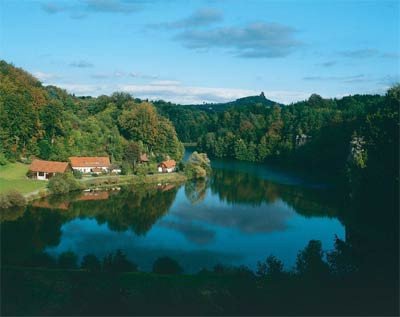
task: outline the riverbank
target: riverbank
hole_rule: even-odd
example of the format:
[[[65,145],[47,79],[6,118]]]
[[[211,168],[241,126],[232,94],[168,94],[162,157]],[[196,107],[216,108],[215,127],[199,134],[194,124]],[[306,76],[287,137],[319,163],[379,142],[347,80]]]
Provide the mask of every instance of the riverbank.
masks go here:
[[[30,201],[48,196],[52,193],[47,188],[48,181],[33,180],[26,177],[26,174],[28,170],[28,165],[20,163],[13,163],[0,167],[0,196],[14,190],[23,195],[27,201]],[[177,172],[172,173],[166,173],[150,174],[145,176],[131,175],[110,175],[94,177],[92,175],[76,180],[81,184],[82,190],[89,189],[95,189],[110,188],[118,186],[129,185],[162,184],[172,183],[177,184],[187,182],[187,178],[183,173]]]
[[[38,193],[41,189],[45,190],[46,188],[47,182],[43,181],[28,179],[26,175],[28,171],[29,165],[16,162],[18,163],[10,163],[6,165],[0,167],[0,195],[8,192],[12,190],[16,190],[25,196],[29,196],[33,193]]]

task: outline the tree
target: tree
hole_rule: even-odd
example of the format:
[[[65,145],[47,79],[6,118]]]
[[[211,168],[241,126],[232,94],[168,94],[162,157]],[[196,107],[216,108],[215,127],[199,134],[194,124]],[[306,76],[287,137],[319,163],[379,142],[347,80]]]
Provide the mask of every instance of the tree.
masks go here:
[[[58,258],[58,265],[60,268],[67,269],[76,269],[77,267],[77,262],[78,258],[76,254],[74,252],[70,251],[66,251],[66,252],[61,253],[59,257]]]
[[[283,263],[273,255],[269,255],[265,261],[266,262],[258,262],[257,265],[257,272],[256,270],[257,275],[262,276],[260,277],[266,276],[273,277],[275,278],[281,276],[283,272]]]
[[[161,257],[157,259],[156,260],[153,265],[153,273],[162,274],[180,274],[183,272],[183,268],[180,266],[178,262],[171,258],[166,256],[167,257]]]
[[[64,173],[62,174],[57,174],[50,179],[47,185],[51,193],[56,194],[63,194],[80,189],[81,189],[81,185],[78,182],[74,177],[72,173]]]
[[[207,174],[209,174],[211,170],[210,161],[208,158],[207,154],[203,153],[199,153],[196,151],[191,154],[185,167],[185,172],[186,176],[190,179],[202,178],[206,178]]]
[[[131,165],[134,170],[136,166],[136,165],[140,159],[141,151],[139,146],[137,142],[131,141],[126,145],[126,146],[124,150],[124,159]]]
[[[81,265],[81,268],[91,272],[100,271],[101,269],[101,265],[100,261],[95,255],[91,254],[88,254],[83,257]]]
[[[323,261],[323,254],[321,242],[317,240],[310,240],[308,244],[304,250],[300,251],[297,257],[296,264],[296,268],[297,272],[301,275],[318,276],[328,273],[328,268],[327,263]]]

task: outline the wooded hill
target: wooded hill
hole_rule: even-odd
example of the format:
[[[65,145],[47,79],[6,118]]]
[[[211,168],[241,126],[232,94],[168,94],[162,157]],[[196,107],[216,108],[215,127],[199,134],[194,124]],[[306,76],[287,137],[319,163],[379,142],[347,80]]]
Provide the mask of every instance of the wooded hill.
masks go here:
[[[155,108],[151,103],[139,101],[124,93],[116,93],[111,96],[101,96],[97,98],[78,98],[57,87],[51,86],[44,87],[40,82],[27,72],[3,61],[0,61],[0,154],[8,160],[17,160],[23,158],[28,158],[33,155],[44,159],[65,161],[70,156],[92,156],[109,155],[114,162],[121,162],[126,154],[134,149],[136,153],[145,152],[161,159],[167,155],[179,161],[183,156],[183,147],[176,134],[174,127],[169,120],[158,114]]]
[[[132,147],[161,159],[167,155],[177,160],[182,159],[183,149],[181,142],[197,142],[199,150],[206,152],[212,157],[230,158],[258,162],[270,161],[282,163],[311,172],[321,172],[347,179],[353,189],[367,180],[378,186],[390,187],[392,192],[398,185],[398,148],[399,142],[398,110],[400,102],[400,85],[393,87],[384,95],[357,95],[334,99],[326,99],[314,94],[307,100],[284,106],[268,100],[264,95],[242,98],[230,103],[210,105],[178,105],[163,101],[148,102],[135,98],[125,93],[115,93],[110,96],[88,97],[76,97],[54,86],[44,87],[39,81],[23,70],[1,60],[0,65],[0,136],[0,156],[13,160],[34,155],[43,159],[66,160],[69,156],[90,155],[109,155],[113,161],[121,162]]]

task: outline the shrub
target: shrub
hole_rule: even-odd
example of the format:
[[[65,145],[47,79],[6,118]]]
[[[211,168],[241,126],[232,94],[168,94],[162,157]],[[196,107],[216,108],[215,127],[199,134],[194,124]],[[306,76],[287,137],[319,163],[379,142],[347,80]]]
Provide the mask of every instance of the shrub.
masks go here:
[[[83,173],[81,171],[77,170],[73,170],[73,174],[76,179],[82,179]]]
[[[271,255],[270,256],[269,255],[265,261],[266,262],[258,262],[257,265],[257,275],[261,277],[267,276],[272,277],[277,277],[282,275],[284,271],[283,268],[283,264],[280,260],[275,257]]]
[[[26,205],[26,200],[24,196],[20,193],[17,191],[13,190],[4,194],[0,195],[0,209],[5,209],[13,207],[22,207]]]
[[[81,189],[81,185],[79,184],[71,173],[66,173],[64,174],[58,174],[51,178],[48,184],[48,187],[51,193],[56,194],[61,194],[76,190]]]
[[[169,257],[161,257],[157,259],[156,260],[153,265],[153,271],[154,273],[163,274],[180,274],[183,272],[183,268],[180,266],[178,262],[173,259]]]
[[[206,178],[207,174],[209,174],[211,170],[210,163],[210,161],[205,153],[199,153],[195,151],[191,155],[188,160],[188,162],[184,168],[185,174],[189,179],[191,179]]]
[[[5,165],[9,162],[8,161],[4,154],[5,153],[0,152],[0,165],[4,166]]]
[[[67,269],[73,269],[77,268],[77,262],[78,258],[76,254],[75,253],[71,251],[69,251],[61,253],[58,259],[58,265],[60,268]]]
[[[100,271],[101,269],[101,265],[100,261],[95,255],[91,254],[88,254],[83,257],[81,265],[81,268],[91,272]]]
[[[103,269],[104,271],[113,272],[136,272],[137,270],[137,265],[129,260],[128,260],[126,256],[122,251],[123,250],[118,250],[113,254],[109,254],[104,257],[103,262]]]

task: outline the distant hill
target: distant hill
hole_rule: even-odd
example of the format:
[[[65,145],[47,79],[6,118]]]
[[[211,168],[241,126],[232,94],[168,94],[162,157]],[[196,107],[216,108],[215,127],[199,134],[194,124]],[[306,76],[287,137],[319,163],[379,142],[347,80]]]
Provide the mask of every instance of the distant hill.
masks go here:
[[[234,101],[223,103],[209,103],[193,105],[188,105],[185,107],[191,107],[206,111],[213,111],[220,112],[232,107],[238,108],[247,107],[258,105],[267,106],[271,106],[276,105],[280,106],[284,105],[266,98],[262,91],[260,95],[259,95],[240,98]]]

